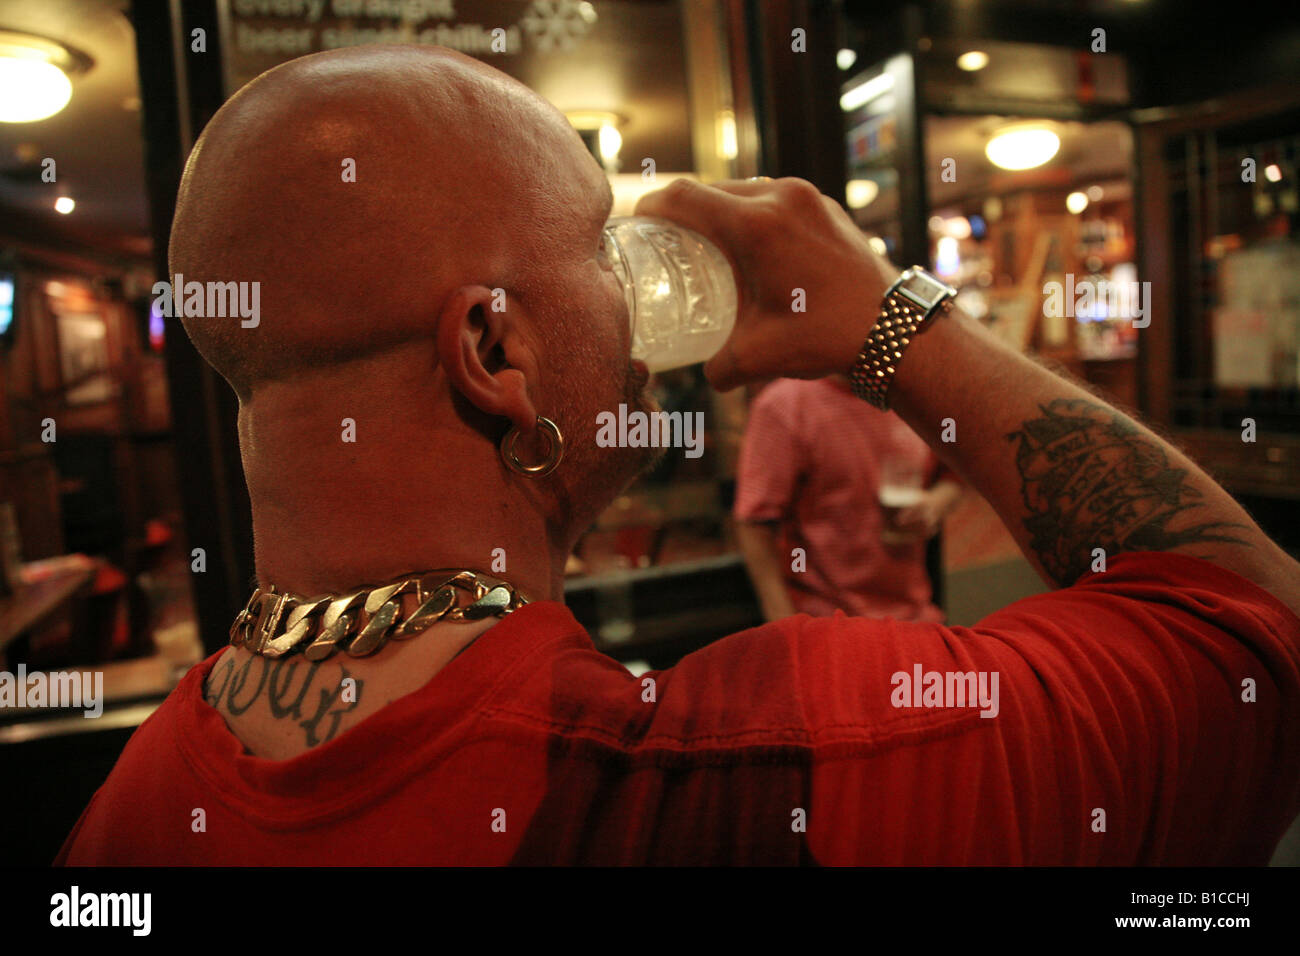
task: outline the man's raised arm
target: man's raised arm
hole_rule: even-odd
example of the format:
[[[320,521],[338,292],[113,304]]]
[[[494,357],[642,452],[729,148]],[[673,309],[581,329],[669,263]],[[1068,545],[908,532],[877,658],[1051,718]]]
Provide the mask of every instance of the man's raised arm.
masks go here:
[[[994,506],[1029,559],[1053,586],[1067,586],[1091,568],[1100,554],[1110,558],[1124,551],[1173,551],[1209,560],[1256,582],[1300,614],[1300,566],[1261,531],[1240,505],[1178,449],[1089,391],[1007,346],[977,322],[954,310],[914,339],[901,361],[890,392],[890,403],[919,435]],[[951,419],[956,441],[942,441],[945,419]]]
[[[1245,510],[1178,449],[1082,387],[1013,350],[973,320],[955,311],[935,318],[907,344],[888,394],[890,405],[959,474],[993,505],[1027,556],[1053,586],[1068,586],[1093,565],[1101,550],[1108,558],[1124,551],[1170,551],[1198,557],[1223,566],[1260,585],[1300,615],[1300,566],[1261,531]],[[641,199],[636,212],[676,220],[714,239],[729,257],[739,282],[739,315],[732,335],[704,371],[720,391],[774,376],[813,378],[849,371],[866,341],[897,270],[871,249],[862,233],[839,205],[802,180],[786,179],[702,185],[683,180]]]

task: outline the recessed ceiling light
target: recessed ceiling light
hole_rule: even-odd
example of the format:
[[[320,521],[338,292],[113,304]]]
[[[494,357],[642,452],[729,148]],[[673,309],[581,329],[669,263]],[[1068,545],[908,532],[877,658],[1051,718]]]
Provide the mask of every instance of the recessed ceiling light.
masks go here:
[[[1027,125],[1007,128],[992,137],[985,149],[987,158],[996,166],[1006,170],[1017,171],[1035,168],[1044,164],[1053,158],[1059,150],[1060,140],[1056,133],[1042,125]]]
[[[987,53],[977,50],[971,50],[959,56],[956,61],[957,66],[964,71],[973,72],[983,69],[989,63],[989,57]]]
[[[71,213],[75,208],[76,203],[72,198],[65,196],[61,196],[56,199],[54,206],[55,210],[60,213],[65,215]]]
[[[837,53],[836,58],[837,66],[842,70],[848,70],[853,66],[857,59],[857,55],[854,50],[847,48],[842,48]]]

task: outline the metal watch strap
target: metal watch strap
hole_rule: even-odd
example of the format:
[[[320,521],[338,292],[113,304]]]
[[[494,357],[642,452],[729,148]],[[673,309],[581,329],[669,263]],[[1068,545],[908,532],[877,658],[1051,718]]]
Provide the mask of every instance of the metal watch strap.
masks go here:
[[[908,276],[920,267],[904,272],[885,295],[879,317],[870,332],[850,372],[852,390],[856,396],[883,410],[888,410],[887,395],[903,354],[914,336],[924,329],[926,323],[934,314],[947,310],[951,305],[951,296],[946,297],[927,310],[902,293],[899,288]]]

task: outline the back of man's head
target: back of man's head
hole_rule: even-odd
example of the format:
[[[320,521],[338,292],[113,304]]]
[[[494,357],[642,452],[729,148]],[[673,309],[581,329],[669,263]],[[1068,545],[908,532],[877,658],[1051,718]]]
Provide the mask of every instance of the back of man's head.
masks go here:
[[[387,350],[428,331],[430,315],[468,267],[523,295],[531,287],[530,271],[545,259],[545,236],[563,216],[574,178],[555,164],[570,159],[575,134],[556,110],[520,84],[476,61],[445,50],[382,45],[299,58],[264,74],[234,95],[208,124],[188,161],[178,199],[169,252],[171,273],[183,273],[184,281],[258,283],[258,325],[227,316],[185,316],[186,329],[202,354],[245,399],[262,383]]]

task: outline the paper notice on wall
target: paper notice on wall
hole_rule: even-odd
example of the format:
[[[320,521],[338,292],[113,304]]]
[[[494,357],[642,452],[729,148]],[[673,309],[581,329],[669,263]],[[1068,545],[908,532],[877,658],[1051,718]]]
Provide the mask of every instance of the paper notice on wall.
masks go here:
[[[1214,378],[1217,385],[1225,387],[1268,386],[1273,384],[1272,356],[1273,350],[1273,338],[1266,313],[1259,310],[1223,307],[1213,310],[1214,362]]]
[[[1266,240],[1255,247],[1236,251],[1225,256],[1220,269],[1218,305],[1214,329],[1216,380],[1221,385],[1261,385],[1273,387],[1292,387],[1296,385],[1300,368],[1300,243],[1289,240]]]

